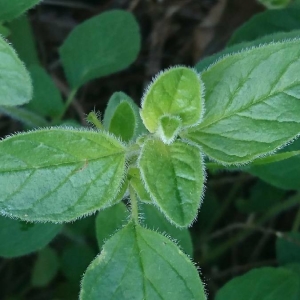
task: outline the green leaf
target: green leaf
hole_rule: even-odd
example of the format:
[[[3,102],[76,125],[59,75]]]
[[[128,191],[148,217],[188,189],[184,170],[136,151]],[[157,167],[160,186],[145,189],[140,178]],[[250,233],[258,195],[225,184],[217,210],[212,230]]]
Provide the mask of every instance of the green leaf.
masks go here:
[[[39,65],[39,59],[36,47],[36,44],[31,25],[26,15],[23,15],[7,24],[11,32],[9,36],[9,40],[11,41],[14,48],[18,54],[20,59],[24,62],[27,67],[31,65]]]
[[[168,222],[164,216],[155,206],[146,204],[141,206],[141,210],[143,218],[144,225],[149,229],[160,232],[160,233],[167,234],[170,238],[175,239],[184,251],[187,254],[191,257],[193,257],[193,246],[191,236],[187,228],[178,228]]]
[[[135,102],[127,95],[122,92],[115,92],[110,98],[106,108],[103,120],[103,125],[105,129],[111,132],[127,141],[131,140],[131,139],[135,140],[138,136],[147,132],[146,128],[145,128],[139,115],[139,109]]]
[[[3,214],[19,218],[24,220],[61,222],[70,221],[110,205],[110,203],[116,196],[123,180],[125,165],[125,150],[123,145],[118,141],[104,132],[59,128],[59,127],[25,133],[6,138],[0,142],[0,172],[1,190],[0,209]]]
[[[190,68],[182,67],[174,67],[159,74],[153,81],[147,89],[143,97],[142,106],[140,113],[145,126],[152,133],[157,131],[159,127],[161,117],[167,115],[179,118],[182,122],[182,127],[190,127],[200,122],[203,111],[203,99],[202,95],[203,89],[202,83],[199,74]]]
[[[179,116],[175,116],[165,115],[159,119],[159,126],[158,131],[159,135],[163,141],[163,142],[167,144],[171,144],[177,137],[181,129],[182,122]]]
[[[182,136],[197,143],[209,157],[224,164],[236,164],[248,162],[260,156],[269,154],[292,140],[299,134],[300,110],[298,71],[300,69],[299,50],[300,43],[299,39],[280,43],[274,43],[251,49],[225,57],[202,73],[202,78],[206,87],[206,111],[202,123],[197,126],[186,131]]]
[[[32,95],[32,90],[31,81],[29,76],[23,64],[19,59],[13,48],[0,37],[0,96],[0,105],[6,105],[10,106],[15,105],[20,105],[26,103],[31,99]]]
[[[300,156],[298,155],[284,160],[264,165],[251,165],[244,170],[279,188],[283,189],[292,190],[290,189],[299,190],[300,188],[300,184],[299,180],[300,174]],[[300,149],[300,139],[297,140],[283,149],[282,153],[286,152],[299,151]]]
[[[61,259],[61,269],[66,278],[71,282],[78,284],[84,272],[90,263],[95,257],[96,254],[92,248],[86,245],[70,245],[72,246],[65,247]]]
[[[45,127],[50,124],[46,121],[46,120],[35,113],[30,111],[25,108],[21,107],[5,106],[0,106],[0,112],[1,112],[16,120],[21,122],[26,125],[30,128]]]
[[[290,263],[300,263],[300,233],[296,232],[291,232],[286,234],[288,236],[286,237],[277,237],[276,244],[276,254],[277,260],[280,265],[282,265]]]
[[[228,54],[238,53],[247,49],[260,46],[264,44],[272,43],[277,42],[282,42],[291,39],[300,38],[300,30],[294,30],[290,32],[281,32],[268,35],[246,42],[241,42],[237,44],[234,44],[215,54],[211,56],[205,58],[199,61],[195,67],[198,72],[202,72],[210,66],[226,56],[230,55]]]
[[[130,223],[105,243],[102,253],[90,264],[83,278],[80,296],[80,300],[99,299],[123,300],[128,299],[133,300],[148,299],[181,300],[183,299],[206,300],[203,285],[199,277],[197,270],[187,256],[180,251],[176,245],[167,238],[157,233]]]
[[[262,37],[268,35],[279,32],[288,32],[296,29],[300,29],[300,7],[294,7],[278,10],[271,10],[260,13],[254,16],[247,22],[236,30],[233,34],[229,42],[228,41],[228,46],[239,43],[247,41],[251,41]]]
[[[45,70],[37,65],[29,67],[30,74],[32,79],[34,89],[33,90],[33,99],[27,104],[27,108],[42,116],[54,118],[60,116],[64,108],[64,106],[61,95],[51,78],[46,72]]]
[[[215,300],[251,300],[255,299],[264,300],[281,300],[285,299],[294,300],[298,300],[299,293],[300,289],[299,280],[294,274],[294,272],[284,268],[278,268],[264,267],[266,268],[254,269],[241,276],[236,277],[223,286],[218,292]]]
[[[60,49],[60,54],[67,78],[73,89],[77,88],[90,80],[108,75],[122,70],[128,67],[136,58],[140,49],[140,40],[139,27],[135,19],[131,13],[119,10],[115,10],[100,14],[84,22],[75,28],[68,37]]]
[[[96,235],[99,249],[101,250],[106,240],[111,237],[114,233],[128,223],[129,216],[129,212],[126,206],[123,202],[119,202],[119,203],[104,210],[99,212],[96,219]]]
[[[115,108],[114,113],[111,118],[109,123],[108,130],[110,132],[121,139],[126,142],[130,141],[133,137],[135,133],[136,121],[136,117],[133,109],[129,103],[130,102],[124,101],[118,104]]]
[[[30,227],[24,228],[23,224],[19,221],[15,220],[5,217],[0,216],[0,256],[9,258],[16,257],[28,254],[34,252],[43,248],[58,234],[61,229],[61,225],[51,224],[30,224]]]
[[[148,139],[145,143],[140,155],[139,161],[139,165],[142,177],[148,191],[152,197],[155,203],[170,221],[178,226],[183,227],[190,225],[197,215],[198,209],[200,205],[204,182],[204,169],[202,157],[199,149],[195,146],[193,146],[181,141],[175,141],[172,145],[167,145],[159,140],[152,140]]]
[[[43,287],[47,286],[56,275],[58,271],[59,267],[58,257],[56,253],[52,248],[46,247],[46,248],[40,251],[34,265],[31,277],[31,282],[32,286],[37,287]]]
[[[26,11],[40,2],[42,0],[8,0],[10,1],[4,0],[0,0],[0,21],[8,21],[13,19],[24,13]]]
[[[141,177],[140,170],[137,168],[132,167],[128,169],[128,176],[131,187],[132,186],[136,193],[140,201],[147,203],[151,203],[152,201],[150,196],[146,189]]]

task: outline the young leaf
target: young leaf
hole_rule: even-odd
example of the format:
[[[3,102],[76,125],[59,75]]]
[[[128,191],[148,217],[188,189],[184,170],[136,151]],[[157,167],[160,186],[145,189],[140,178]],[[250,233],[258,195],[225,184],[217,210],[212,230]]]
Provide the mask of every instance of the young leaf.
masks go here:
[[[177,137],[181,129],[182,122],[181,121],[180,117],[176,116],[173,116],[165,115],[160,118],[158,131],[159,135],[163,141],[163,142],[167,144],[171,144]]]
[[[297,75],[300,68],[299,51],[300,39],[278,43],[274,43],[251,49],[225,57],[202,73],[202,78],[206,87],[206,111],[202,123],[195,127],[187,130],[182,136],[200,145],[205,153],[211,158],[224,164],[235,164],[248,162],[258,157],[269,153],[284,145],[296,137],[300,131],[300,95],[299,91],[300,83]]]
[[[261,37],[275,33],[280,32],[288,32],[296,29],[300,29],[300,7],[292,7],[294,8],[289,8],[277,10],[273,10],[265,11],[261,13],[255,15],[247,22],[236,30],[233,34],[229,42],[228,41],[228,46],[236,44],[247,41],[252,41]]]
[[[279,264],[282,265],[292,263],[300,263],[300,233],[298,232],[290,232],[292,233],[287,233],[287,235],[289,239],[283,237],[281,238],[278,237],[276,241],[276,257]]]
[[[203,111],[203,96],[202,98],[203,87],[199,75],[193,69],[184,67],[174,67],[159,74],[150,85],[143,97],[142,106],[140,113],[145,126],[152,133],[157,131],[159,127],[161,117],[167,115],[179,118],[182,122],[182,127],[190,127],[200,122]]]
[[[27,108],[33,111],[42,116],[54,118],[59,116],[63,110],[64,106],[60,93],[51,78],[46,72],[45,70],[37,65],[29,67],[30,74],[33,82],[33,99],[27,104]]]
[[[145,128],[139,115],[139,109],[135,102],[127,95],[122,92],[115,92],[110,98],[106,108],[103,120],[103,124],[104,128],[118,136],[122,137],[124,141],[134,140],[140,135],[147,132],[146,128]]]
[[[10,1],[4,0],[0,0],[0,21],[7,21],[12,20],[12,19],[17,17],[41,1],[42,0],[8,0]]]
[[[132,167],[128,169],[128,176],[131,187],[132,186],[136,193],[140,201],[147,203],[151,203],[152,201],[150,196],[145,187],[141,178],[140,170],[137,168]]]
[[[196,269],[186,255],[181,252],[176,245],[167,238],[157,233],[130,223],[105,243],[102,253],[90,264],[83,278],[80,296],[80,300],[104,299],[119,300],[132,299],[130,300],[147,299],[151,299],[180,300],[184,299],[205,300],[206,297],[203,286]]]
[[[278,268],[264,267],[266,268],[254,269],[244,275],[236,277],[223,286],[218,292],[215,300],[251,300],[255,299],[264,300],[281,300],[285,299],[294,300],[298,300],[300,293],[299,279],[295,276],[293,271],[283,268]]]
[[[181,141],[175,141],[172,145],[167,145],[159,140],[147,140],[141,152],[139,160],[139,166],[143,180],[149,193],[152,197],[155,203],[170,221],[178,226],[183,227],[190,225],[197,215],[199,206],[200,206],[204,183],[204,168],[201,154],[198,148]]]
[[[9,106],[16,105],[20,105],[29,102],[32,96],[32,90],[31,81],[29,75],[26,70],[23,64],[19,59],[13,48],[0,37],[0,101],[0,105],[5,105]],[[1,13],[1,7],[0,10]]]
[[[56,275],[59,268],[58,256],[54,250],[48,247],[46,247],[46,248],[40,251],[34,265],[31,277],[31,282],[32,286],[37,287],[43,287],[47,286]]]
[[[88,130],[65,129],[59,127],[25,133],[6,138],[0,142],[0,177],[2,193],[0,201],[0,209],[2,214],[19,218],[24,220],[61,222],[74,220],[79,217],[108,206],[116,196],[123,180],[125,165],[125,150],[122,144],[107,133]]]
[[[68,37],[60,49],[60,54],[67,78],[73,89],[76,89],[90,80],[108,75],[124,69],[130,65],[136,58],[140,48],[140,37],[138,24],[131,13],[119,10],[113,10],[115,11],[105,12],[86,21],[75,28]]]
[[[189,230],[186,228],[178,228],[168,222],[164,216],[154,205],[150,205],[146,204],[141,206],[142,217],[144,225],[149,229],[157,231],[161,233],[164,233],[168,235],[172,238],[175,239],[187,255],[188,254],[191,258],[193,255],[193,246],[191,236]]]
[[[99,249],[101,250],[106,240],[111,237],[114,233],[128,223],[129,216],[130,214],[126,206],[123,202],[119,202],[119,203],[104,210],[99,212],[96,219],[96,236],[98,244]]]
[[[133,137],[135,132],[136,120],[135,121],[136,118],[133,110],[131,106],[128,102],[124,101],[117,106],[111,119],[110,122],[108,130],[112,133],[126,142],[130,141]]]
[[[51,224],[29,224],[26,229],[23,225],[27,225],[29,223],[22,224],[22,222],[5,217],[0,216],[0,256],[8,258],[22,256],[34,252],[43,248],[58,234],[61,229],[61,225]]]

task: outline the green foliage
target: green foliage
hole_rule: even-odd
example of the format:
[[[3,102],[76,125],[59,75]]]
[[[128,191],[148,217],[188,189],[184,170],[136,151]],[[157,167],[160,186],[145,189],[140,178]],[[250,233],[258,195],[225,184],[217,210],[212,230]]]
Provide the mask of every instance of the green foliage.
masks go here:
[[[31,25],[26,15],[22,15],[22,16],[8,23],[8,27],[10,30],[9,39],[20,58],[25,64],[28,67],[32,65],[39,65],[39,59],[32,30]],[[34,89],[36,84],[33,83]]]
[[[139,117],[139,111],[138,107],[131,98],[124,93],[120,92],[116,92],[110,98],[105,112],[103,120],[103,124],[104,128],[119,137],[123,140],[127,142],[135,138],[142,133],[146,132],[145,131],[144,127]]]
[[[216,300],[241,300],[239,299],[248,300],[252,299],[267,300],[280,300],[284,299],[295,300],[299,299],[300,295],[300,290],[299,279],[294,276],[294,272],[284,268],[276,268],[264,267],[266,268],[254,269],[244,275],[237,277],[230,281],[223,287],[219,291],[216,297]]]
[[[141,206],[142,220],[142,224],[149,229],[157,231],[163,234],[164,233],[168,235],[168,236],[176,241],[183,251],[191,257],[193,257],[193,247],[192,243],[191,236],[187,228],[178,228],[168,222],[164,216],[155,206],[147,204]]]
[[[180,251],[175,244],[165,237],[155,232],[146,229],[132,223],[130,223],[106,242],[101,253],[91,264],[88,268],[83,278],[80,296],[82,300],[103,298],[104,299],[186,299],[202,300],[206,299],[203,286],[197,274],[197,270],[187,256]],[[159,273],[156,267],[159,266]],[[113,286],[110,282],[114,282]]]
[[[299,190],[300,188],[299,175],[300,177],[300,159],[299,155],[297,155],[282,161],[275,162],[270,164],[250,166],[250,168],[246,170],[254,175],[259,177],[265,181],[269,183],[282,189],[292,189]],[[300,150],[300,140],[297,140],[283,149],[281,152],[286,151],[296,151]]]
[[[206,88],[206,111],[202,122],[187,132],[183,136],[201,145],[204,152],[213,159],[225,164],[247,163],[257,157],[267,154],[290,141],[299,134],[298,128],[300,105],[298,89],[299,85],[296,74],[300,66],[299,61],[294,59],[299,56],[299,39],[291,41],[269,44],[262,47],[254,48],[225,57],[202,73],[202,79]]]
[[[135,60],[140,48],[140,41],[139,28],[134,18],[130,13],[123,11],[116,10],[103,13],[88,20],[76,27],[70,34],[60,49],[60,54],[65,71],[69,82],[73,89],[76,89],[85,83],[93,79],[105,76],[124,69]]]
[[[121,202],[110,207],[105,210],[98,213],[96,220],[96,236],[99,248],[101,250],[106,240],[110,238],[114,233],[128,223],[129,216],[129,212],[127,209],[125,204]]]
[[[13,19],[24,13],[24,12],[40,2],[42,0],[8,0],[10,1],[4,0],[0,0],[0,21],[8,21]]]
[[[198,74],[194,70],[183,67],[174,67],[158,75],[149,87],[143,97],[142,103],[141,116],[146,128],[151,132],[156,132],[158,129],[161,122],[161,118],[167,115],[171,117],[177,117],[177,120],[181,120],[183,127],[188,127],[197,124],[201,119],[203,108],[203,100],[202,96],[203,88]]]
[[[201,154],[198,148],[181,141],[176,141],[170,145],[165,144],[159,140],[155,139],[148,139],[145,143],[141,152],[139,163],[142,177],[148,191],[155,203],[170,221],[178,226],[183,227],[190,225],[197,215],[203,190],[204,176],[203,163]]]
[[[211,171],[223,165],[236,171],[238,165],[250,163],[240,168],[278,187],[299,189],[298,177],[299,142],[286,146],[300,135],[299,55],[300,33],[299,7],[261,13],[235,33],[228,48],[197,64],[196,70],[182,66],[171,68],[157,75],[142,97],[141,108],[125,93],[116,92],[110,98],[102,120],[99,113],[91,112],[86,119],[95,129],[74,128],[79,124],[74,120],[61,120],[80,86],[93,79],[102,77],[124,69],[136,59],[140,48],[139,28],[132,13],[116,10],[93,17],[75,28],[60,48],[61,61],[71,90],[64,104],[60,93],[47,73],[40,65],[30,25],[24,16],[0,28],[8,36],[31,74],[33,86],[33,100],[24,107],[12,107],[27,103],[32,97],[31,81],[25,67],[9,44],[0,37],[0,111],[26,124],[27,128],[43,127],[47,128],[9,136],[0,141],[0,180],[1,184],[0,213],[0,255],[6,257],[20,256],[42,249],[54,238],[61,229],[61,225],[21,222],[7,217],[33,222],[69,222],[100,210],[97,216],[65,225],[62,236],[73,240],[59,251],[60,261],[54,249],[46,248],[39,252],[31,276],[31,286],[44,287],[53,280],[60,266],[67,282],[62,282],[56,297],[66,299],[76,294],[83,274],[80,296],[81,300],[108,299],[179,299],[206,300],[204,286],[195,267],[187,255],[192,256],[194,251],[188,226],[196,219],[203,196],[206,165]],[[300,211],[293,226],[294,233],[284,234],[277,232],[276,253],[280,268],[264,268],[253,270],[228,282],[217,294],[216,300],[272,300],[287,299],[296,300],[300,299],[299,238]],[[235,202],[240,213],[250,214],[249,223],[258,215],[266,213],[261,220],[266,220],[281,205],[285,208],[285,192],[260,181],[243,193],[244,197]],[[195,247],[195,258],[200,250],[212,257],[242,237],[234,238],[219,247],[214,247],[214,242],[201,243],[223,233],[209,236],[211,230],[235,198],[226,190],[224,202],[219,201],[211,193],[203,206],[198,224],[201,228],[201,236]],[[8,4],[0,1],[0,20],[8,20],[19,15],[39,1],[12,1]],[[71,127],[45,127],[54,124],[76,124]],[[97,257],[93,247],[97,244],[101,252]],[[266,157],[283,147],[278,153]],[[293,204],[298,203],[296,194]],[[209,158],[219,163],[210,163]]]
[[[33,226],[24,227],[22,223],[19,221],[0,216],[0,256],[5,257],[16,257],[28,254],[34,252],[43,248],[58,234],[61,229],[61,225],[51,224],[29,224]]]
[[[253,41],[264,36],[280,32],[289,32],[293,30],[300,30],[300,7],[293,7],[277,10],[272,10],[263,12],[254,16],[246,23],[235,31],[228,43],[229,46],[240,43],[248,41]],[[289,38],[286,35],[285,39]]]
[[[33,84],[34,87],[33,92],[33,97],[31,101],[27,104],[27,108],[41,116],[46,117],[55,118],[59,116],[63,110],[64,106],[62,100],[61,95],[54,84],[50,76],[46,72],[45,70],[37,65],[32,65],[29,69]]]
[[[123,145],[107,133],[82,130],[53,128],[30,132],[10,137],[0,142],[0,177],[3,184],[0,208],[3,214],[31,221],[48,221],[57,222],[70,221],[109,205],[110,201],[116,196],[124,176],[125,152]]]
[[[22,62],[21,62],[11,46],[5,41],[0,37],[0,94],[1,96],[0,101],[0,105],[5,105],[9,106],[14,105],[20,105],[28,102],[31,98],[32,94],[32,90],[31,81],[29,76]],[[9,69],[9,77],[7,72]]]

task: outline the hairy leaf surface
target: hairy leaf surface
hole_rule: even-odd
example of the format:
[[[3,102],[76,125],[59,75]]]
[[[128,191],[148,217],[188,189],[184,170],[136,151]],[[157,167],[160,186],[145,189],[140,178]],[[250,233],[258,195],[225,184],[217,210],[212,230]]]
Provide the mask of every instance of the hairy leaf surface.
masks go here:
[[[88,268],[84,276],[82,283],[82,289],[80,295],[81,300],[103,299],[120,300],[138,300],[142,299],[161,300],[180,300],[184,299],[195,300],[206,300],[203,286],[198,274],[197,270],[185,254],[179,250],[177,246],[167,238],[157,233],[130,223],[110,239],[105,245],[101,253],[91,264]]]
[[[16,217],[24,220],[39,221],[49,221],[58,222],[69,221],[107,206],[115,198],[122,183],[125,165],[125,153],[123,145],[116,139],[103,132],[58,128],[41,130],[25,133],[9,137],[0,142],[0,179],[2,192],[0,202],[0,210],[2,214]]]
[[[169,220],[179,226],[184,227],[190,225],[196,216],[200,205],[204,182],[204,176],[202,156],[198,148],[181,141],[175,141],[172,145],[167,145],[159,140],[147,140],[142,150],[139,161],[139,165],[142,177],[148,191],[156,204]]]
[[[89,19],[76,27],[67,38],[60,49],[60,53],[63,64],[68,80],[71,85],[75,89],[90,80],[108,75],[124,69],[135,60],[140,48],[140,37],[138,24],[132,14],[128,12],[119,10],[114,10],[99,15]]]
[[[286,144],[297,136],[300,131],[300,81],[298,76],[300,69],[300,41],[296,40],[270,44],[225,57],[202,73],[202,78],[206,87],[206,110],[203,121],[197,127],[187,130],[183,136],[199,144],[208,156],[224,164],[235,164],[248,162],[259,156],[267,154]]]
[[[0,37],[0,105],[5,105],[9,106],[16,105],[20,105],[29,102],[32,96],[32,90],[31,81],[29,75],[24,66],[11,46]]]
[[[203,109],[202,89],[203,89],[199,75],[193,69],[184,67],[175,67],[159,74],[153,81],[148,88],[142,100],[141,117],[146,127],[150,132],[154,132],[158,129],[161,117],[168,115],[180,118],[182,122],[182,126],[185,127],[194,125],[201,120]]]

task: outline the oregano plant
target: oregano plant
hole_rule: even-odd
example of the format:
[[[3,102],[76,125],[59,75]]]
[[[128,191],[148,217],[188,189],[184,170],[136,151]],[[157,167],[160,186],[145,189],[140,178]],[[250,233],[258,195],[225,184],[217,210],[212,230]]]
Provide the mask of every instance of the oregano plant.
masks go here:
[[[228,50],[226,54],[211,58],[194,68],[183,66],[172,67],[158,74],[145,90],[140,107],[124,92],[112,94],[102,119],[100,113],[90,112],[86,118],[91,127],[57,126],[80,87],[88,81],[123,69],[134,60],[139,49],[140,39],[137,25],[131,14],[120,11],[113,11],[94,17],[72,32],[60,49],[61,58],[71,90],[65,104],[57,92],[52,93],[56,106],[40,106],[38,101],[46,86],[53,92],[53,83],[40,66],[28,66],[31,77],[13,49],[4,39],[0,38],[0,110],[31,120],[30,112],[13,106],[27,104],[32,97],[31,79],[38,82],[32,102],[25,108],[51,119],[50,125],[44,118],[32,120],[32,125],[40,128],[10,135],[0,141],[0,180],[1,186],[0,209],[0,237],[8,241],[11,233],[18,235],[18,248],[13,242],[0,245],[0,256],[11,257],[26,254],[42,248],[61,230],[62,224],[99,212],[96,219],[96,232],[100,253],[93,259],[83,275],[79,298],[83,300],[108,299],[122,300],[129,299],[185,299],[206,300],[208,293],[205,288],[205,274],[199,276],[199,270],[191,260],[192,246],[186,230],[195,221],[205,195],[206,168],[243,168],[249,163],[254,166],[281,161],[298,155],[299,151],[275,153],[300,135],[299,71],[300,39],[296,37],[286,40],[274,38]],[[299,265],[286,268],[264,268],[252,271],[228,283],[217,295],[217,300],[249,298],[277,300],[285,293],[296,300],[299,295],[298,280],[294,275]],[[58,270],[56,252],[46,247],[39,255],[32,280],[34,286],[43,286]],[[297,247],[278,241],[276,250],[280,264],[294,263],[299,261]],[[15,17],[40,1],[20,1],[20,7],[13,0],[11,7],[2,13],[3,22]],[[109,27],[115,28],[114,36],[105,36],[102,43],[96,43]],[[42,275],[44,261],[52,261],[51,273]],[[273,290],[270,286],[282,284],[277,295],[272,296]],[[75,52],[74,47],[78,39],[84,41]],[[64,257],[69,258],[74,253],[70,247]],[[81,246],[91,259],[95,254]],[[268,283],[266,289],[259,289],[261,282]],[[67,275],[77,277],[69,267]],[[121,48],[129,49],[123,57]],[[90,34],[94,28],[98,29],[94,35]],[[294,253],[292,259],[285,253]],[[66,258],[63,264],[70,266]],[[251,289],[254,281],[256,290]],[[12,219],[20,220],[20,225]]]

